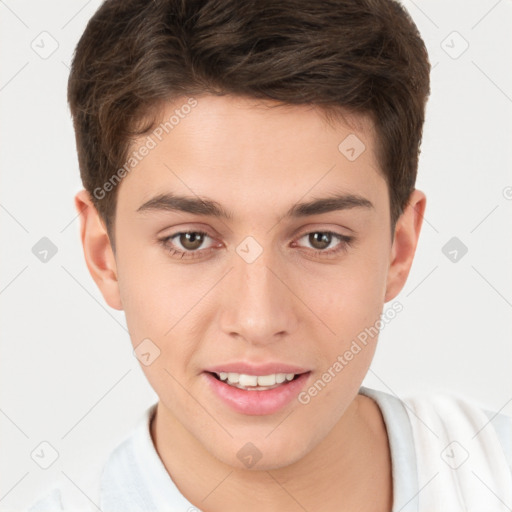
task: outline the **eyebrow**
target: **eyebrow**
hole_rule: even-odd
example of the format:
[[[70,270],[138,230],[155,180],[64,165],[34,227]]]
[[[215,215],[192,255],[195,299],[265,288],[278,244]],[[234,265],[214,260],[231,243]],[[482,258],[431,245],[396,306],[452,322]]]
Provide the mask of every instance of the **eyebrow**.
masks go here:
[[[177,211],[199,215],[203,215],[227,219],[232,219],[232,215],[217,202],[208,198],[182,196],[169,193],[157,195],[140,206],[136,211],[141,213],[152,211]],[[315,199],[307,202],[297,203],[290,208],[280,220],[287,217],[298,218],[335,211],[356,208],[374,209],[373,204],[367,199],[361,196],[353,194],[337,194],[328,197]]]

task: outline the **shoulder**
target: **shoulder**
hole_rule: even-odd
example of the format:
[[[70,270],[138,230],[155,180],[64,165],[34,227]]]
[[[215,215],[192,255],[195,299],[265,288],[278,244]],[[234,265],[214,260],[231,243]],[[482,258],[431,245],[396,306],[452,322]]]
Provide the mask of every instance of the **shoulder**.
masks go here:
[[[484,409],[483,411],[489,419],[490,424],[493,426],[507,459],[509,467],[512,474],[512,417],[503,414],[490,411]]]
[[[396,507],[392,510],[413,510],[417,512],[430,512],[434,510],[449,512],[491,510],[495,512],[510,511],[512,504],[512,418],[500,413],[491,412],[469,400],[445,393],[436,393],[400,398],[394,394],[366,388],[359,391],[375,400],[379,406],[386,425],[392,457],[395,503]]]
[[[499,412],[494,412],[487,410],[474,402],[465,398],[448,394],[435,393],[428,395],[422,395],[409,397],[402,400],[412,425],[415,437],[418,443],[436,442],[438,444],[443,442],[464,444],[469,448],[484,450],[496,449],[501,453],[510,469],[512,465],[512,418]]]
[[[37,498],[26,510],[26,512],[55,512],[59,511],[88,512],[97,511],[98,507],[96,505],[98,498],[96,490],[98,488],[99,476],[98,474],[89,473],[81,477],[78,483],[61,477],[54,481],[49,490]]]
[[[39,497],[37,501],[32,504],[27,510],[27,512],[63,511],[61,493],[58,487],[56,487],[49,491],[43,496]]]
[[[508,510],[512,503],[512,451],[511,446],[512,418],[502,414],[487,411],[472,401],[453,395],[436,393],[431,395],[410,397],[403,401],[410,420],[417,460],[418,480],[420,485],[427,486],[420,496],[420,501],[425,509],[436,510],[440,507],[447,511],[467,510]]]
[[[499,412],[490,411],[468,399],[446,393],[440,393],[420,394],[403,398],[382,391],[366,388],[361,388],[361,392],[375,400],[379,405],[387,427],[393,430],[399,426],[402,437],[405,428],[411,432],[417,448],[423,445],[438,445],[446,440],[449,442],[466,440],[467,444],[476,445],[482,448],[497,443],[509,466],[512,467],[512,418]]]
[[[48,491],[41,495],[27,508],[25,512],[54,512],[61,511],[86,512],[104,510],[103,506],[105,499],[109,497],[112,489],[117,485],[123,487],[123,494],[129,494],[139,483],[137,478],[132,477],[133,469],[137,464],[134,454],[134,448],[147,431],[148,420],[155,407],[155,404],[141,414],[133,429],[117,441],[110,453],[106,453],[101,463],[85,470],[75,478],[69,478],[65,471],[53,482]],[[107,510],[119,510],[111,505]],[[120,478],[126,479],[121,483]]]

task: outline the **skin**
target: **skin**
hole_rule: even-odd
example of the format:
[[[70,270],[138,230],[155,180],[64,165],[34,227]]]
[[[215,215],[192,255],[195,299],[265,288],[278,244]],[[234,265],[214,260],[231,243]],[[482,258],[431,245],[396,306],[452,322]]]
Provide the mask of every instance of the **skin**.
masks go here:
[[[254,416],[235,412],[217,398],[206,385],[203,370],[209,366],[236,361],[263,363],[270,361],[298,365],[311,371],[305,389],[314,383],[349,347],[358,334],[376,323],[385,303],[396,297],[407,279],[419,237],[426,199],[423,193],[415,189],[391,236],[388,189],[375,155],[375,135],[371,121],[360,116],[346,116],[346,122],[327,123],[322,113],[310,106],[277,106],[247,98],[198,96],[198,104],[120,183],[114,228],[116,248],[114,254],[104,225],[85,190],[76,194],[75,203],[81,213],[81,234],[87,267],[110,307],[124,310],[133,347],[147,337],[160,348],[160,356],[142,370],[160,398],[151,429],[154,444],[168,472],[184,496],[197,507],[208,512],[239,510],[250,511],[305,510],[344,511],[391,511],[392,502],[391,462],[385,425],[376,402],[357,393],[374,355],[377,338],[372,339],[307,406],[296,400],[276,414]],[[215,200],[232,215],[230,219],[166,210],[137,212],[139,206],[157,195],[170,193]],[[334,193],[353,194],[367,199],[374,206],[348,208],[300,218],[282,217],[293,204],[329,196]],[[164,243],[160,240],[180,231],[207,230],[208,234],[195,259],[170,254],[169,245],[185,251],[178,237]],[[351,163],[337,148],[349,134],[356,134],[367,149]],[[249,235],[262,247],[263,253],[249,265],[235,249]],[[261,460],[249,470],[237,457],[238,451],[249,441],[263,454]],[[327,231],[353,237],[349,245],[333,237],[326,250],[307,234]],[[187,98],[167,107],[161,114],[167,119]],[[341,247],[340,252],[326,256],[320,252]]]

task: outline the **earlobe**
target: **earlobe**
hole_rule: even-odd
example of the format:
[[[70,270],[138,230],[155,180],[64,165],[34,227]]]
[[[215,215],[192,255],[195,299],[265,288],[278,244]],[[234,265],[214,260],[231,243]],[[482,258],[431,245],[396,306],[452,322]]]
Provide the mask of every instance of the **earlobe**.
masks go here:
[[[93,204],[89,194],[86,190],[82,190],[75,195],[75,206],[80,215],[80,232],[86,263],[90,273],[108,305],[115,309],[122,310],[122,305],[120,297],[116,262],[108,234],[105,226],[102,220]]]
[[[422,224],[426,203],[426,197],[424,193],[418,190],[414,190],[411,194],[406,207],[396,224],[388,274],[385,298],[385,303],[396,297],[405,284],[410,271],[418,242]]]

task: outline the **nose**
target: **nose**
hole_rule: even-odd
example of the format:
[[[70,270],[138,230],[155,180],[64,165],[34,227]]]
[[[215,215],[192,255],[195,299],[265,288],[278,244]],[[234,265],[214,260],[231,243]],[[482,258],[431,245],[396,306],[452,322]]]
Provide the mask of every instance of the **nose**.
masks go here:
[[[234,267],[230,273],[224,287],[222,310],[220,316],[221,330],[232,337],[238,337],[254,345],[262,345],[271,343],[295,332],[299,323],[299,305],[291,290],[293,286],[275,257],[271,258],[270,251],[265,251],[255,262],[249,263],[234,254]]]

